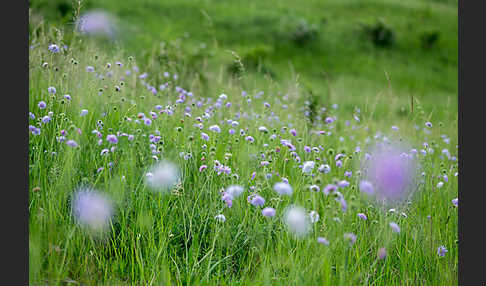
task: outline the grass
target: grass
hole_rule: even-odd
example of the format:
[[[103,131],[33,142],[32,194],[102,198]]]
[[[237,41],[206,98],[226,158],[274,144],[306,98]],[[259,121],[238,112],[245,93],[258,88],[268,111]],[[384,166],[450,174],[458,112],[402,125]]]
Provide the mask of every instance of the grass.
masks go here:
[[[436,1],[384,2],[358,3],[354,1],[329,2],[325,11],[336,37],[322,38],[300,54],[296,47],[276,47],[267,60],[277,77],[269,77],[248,69],[237,78],[226,72],[226,65],[234,59],[226,49],[243,50],[266,38],[259,29],[251,30],[237,42],[227,23],[240,27],[250,20],[276,29],[272,23],[289,5],[261,1],[231,6],[222,2],[200,2],[198,6],[189,2],[147,2],[150,8],[106,1],[100,3],[135,23],[144,17],[145,32],[111,48],[64,31],[62,27],[38,22],[31,17],[29,65],[29,111],[36,115],[29,123],[41,129],[40,135],[29,134],[29,279],[31,285],[290,285],[454,285],[458,283],[457,210],[450,201],[458,196],[457,161],[448,160],[441,150],[447,149],[457,157],[457,84],[455,76],[453,35],[441,32],[440,52],[408,51],[403,37],[392,50],[358,49],[358,42],[344,50],[332,45],[334,56],[328,59],[329,85],[319,80],[319,69],[312,60],[315,54],[331,52],[318,46],[347,37],[353,26],[348,19],[374,14],[362,13],[357,7],[396,15],[391,22],[400,23],[414,11],[421,11],[442,28],[451,31],[458,21],[442,22],[453,17],[453,5]],[[368,145],[384,136],[406,140],[416,150],[427,149],[427,156],[419,155],[423,180],[410,204],[380,207],[359,191],[359,162]],[[81,185],[93,188],[112,198],[116,211],[108,231],[102,236],[92,235],[76,223],[71,211],[72,195]],[[182,173],[182,182],[169,193],[153,193],[144,182],[145,174],[156,162],[153,156],[177,163]],[[282,220],[285,208],[293,204],[317,211],[321,217],[305,237],[298,239],[288,232]],[[291,140],[301,161],[314,160],[331,165],[331,173],[323,174],[314,169],[315,176],[305,176],[288,149],[269,137],[272,133]],[[341,192],[349,205],[345,213],[333,196],[309,191],[310,184],[324,186],[345,179],[352,183]],[[251,186],[278,212],[274,218],[263,218],[260,208],[246,202]],[[162,50],[152,53],[149,47],[169,34],[176,34],[190,28],[194,30],[187,42],[172,41]],[[194,125],[221,93],[227,94],[232,107],[214,108],[201,131]],[[159,114],[150,126],[135,123],[139,111],[147,115],[158,105],[171,106],[172,115]],[[232,184],[244,185],[245,193],[226,208],[219,191]],[[271,187],[280,180],[277,175],[288,178],[295,192],[289,197],[280,197]],[[296,13],[316,22],[318,2],[310,1],[308,6],[294,7]],[[133,142],[120,135],[114,151],[102,157],[99,152],[114,145],[104,139],[117,132],[135,135]],[[195,7],[201,7],[212,19],[214,28],[186,24],[202,18]],[[166,30],[156,33],[156,16],[162,13],[174,21]],[[213,170],[214,159],[231,167],[231,175],[219,174]],[[169,82],[169,88],[154,95],[143,85],[144,81],[154,86]],[[194,93],[184,103],[174,104],[179,96],[176,85]],[[209,46],[206,52],[194,52],[199,43],[213,38],[213,34],[218,46]],[[162,138],[154,155],[148,136],[160,132]],[[73,148],[57,140],[63,130],[67,131],[66,139],[75,140],[80,146]],[[66,51],[51,53],[46,48],[52,43],[70,45]],[[336,153],[346,153],[342,169],[335,166]],[[237,120],[236,135],[230,135],[227,119]],[[325,151],[306,153],[302,148],[322,145]],[[358,237],[354,246],[342,237],[352,232]],[[385,260],[376,259],[380,247],[386,247],[388,254]],[[240,128],[256,140],[251,144],[238,134]],[[449,181],[438,189],[439,174],[448,174]],[[85,70],[88,65],[106,77],[100,79]],[[393,221],[401,227],[401,233],[393,233],[388,224]],[[437,256],[437,249],[442,244],[449,250],[444,257]],[[177,80],[163,78],[163,71],[179,74]],[[317,244],[317,237],[325,237],[331,242],[328,246]],[[99,129],[103,139],[100,146],[92,129]],[[223,131],[218,134],[207,130],[217,123]],[[52,111],[50,123],[41,124],[41,118]],[[322,121],[328,115],[338,119],[330,125]],[[213,217],[223,213],[227,220],[222,224]],[[452,60],[446,64],[436,61],[442,55]],[[383,67],[388,70],[390,81],[381,77]],[[202,141],[200,131],[210,134],[209,141]],[[269,129],[268,135],[257,130],[262,124]],[[330,136],[315,134],[319,130],[332,131]],[[271,164],[262,168],[262,153]],[[38,109],[39,100],[47,103],[47,109]],[[368,220],[360,220],[356,213],[366,213]],[[50,85],[57,89],[55,96],[47,92]],[[295,138],[288,133],[291,127],[299,132]],[[180,156],[181,151],[193,155],[186,160]],[[149,73],[145,81],[137,77],[144,72]],[[346,170],[353,171],[351,178],[343,177]],[[437,63],[438,71],[424,68]],[[198,169],[203,163],[209,167],[202,173]],[[259,20],[248,18],[248,14],[259,15]],[[82,109],[88,109],[88,115],[79,116]],[[289,56],[296,57],[290,66],[287,62]],[[434,123],[432,128],[425,128],[426,121]],[[63,94],[71,94],[72,100],[65,100]],[[400,127],[397,133],[390,129],[392,125]],[[356,146],[361,146],[362,152],[354,153]],[[188,106],[192,117],[184,115]],[[306,110],[316,117],[306,116]],[[431,7],[426,14],[423,7]],[[240,96],[246,90],[248,97]]]

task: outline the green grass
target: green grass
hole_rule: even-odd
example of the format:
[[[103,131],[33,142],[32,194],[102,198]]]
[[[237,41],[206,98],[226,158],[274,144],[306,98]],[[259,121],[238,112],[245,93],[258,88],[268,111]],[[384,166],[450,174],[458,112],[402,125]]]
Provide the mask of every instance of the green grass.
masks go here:
[[[29,66],[29,110],[37,116],[28,123],[41,128],[41,135],[29,134],[29,279],[31,285],[67,285],[74,281],[80,285],[453,285],[458,283],[457,210],[450,201],[458,196],[457,161],[447,160],[440,152],[446,148],[457,157],[457,21],[456,4],[442,1],[377,1],[362,5],[355,1],[309,1],[307,6],[278,1],[226,4],[222,1],[178,2],[145,2],[139,6],[123,2],[99,2],[125,19],[128,27],[140,27],[137,33],[125,35],[125,40],[114,45],[104,45],[38,22],[35,12],[31,19]],[[395,214],[375,204],[359,191],[359,161],[364,152],[367,138],[372,142],[378,131],[390,138],[401,138],[420,151],[426,141],[435,152],[419,158],[424,180],[410,204],[398,206]],[[79,186],[90,186],[112,198],[116,209],[109,231],[102,237],[92,236],[77,224],[71,213],[71,197]],[[287,9],[315,23],[324,17],[328,20],[318,41],[304,48],[277,42],[249,23],[262,24],[271,35],[278,35],[278,19]],[[159,144],[157,158],[174,161],[182,170],[182,184],[167,194],[151,192],[144,182],[145,173],[155,163],[148,138],[156,129],[161,132],[163,144]],[[365,20],[380,12],[397,31],[397,45],[389,50],[380,50],[364,45],[351,36],[357,19]],[[274,47],[265,64],[276,74],[273,78],[248,69],[237,79],[225,71],[233,59],[228,48],[242,54],[257,45]],[[282,219],[285,208],[292,203],[319,212],[320,218],[307,236],[297,239],[287,231]],[[425,17],[423,29],[437,26],[444,30],[437,51],[418,51],[416,28],[405,32],[406,22]],[[302,161],[315,160],[326,161],[333,169],[328,175],[314,171],[315,177],[304,176],[288,150],[269,136],[274,133],[292,141]],[[349,207],[344,213],[333,197],[308,191],[313,183],[321,187],[343,178],[346,170],[354,171],[348,187],[342,191]],[[155,96],[148,91],[137,76],[146,71],[149,75],[146,82],[157,87],[166,81],[162,76],[163,71],[177,72],[179,79],[169,89]],[[251,185],[278,214],[272,219],[262,217],[261,210],[245,201]],[[211,118],[203,120],[204,130],[194,127],[196,121],[223,91],[233,106],[216,109]],[[173,107],[173,116],[162,114],[149,126],[133,123],[140,111],[148,115],[158,105]],[[219,191],[233,183],[245,186],[245,194],[234,200],[232,208],[225,208]],[[194,99],[213,98],[212,103],[193,107],[190,96],[185,104],[174,104],[177,98],[176,85],[194,93]],[[112,147],[104,138],[118,131],[136,135],[132,142],[121,136],[115,150],[106,156],[100,156],[101,149]],[[279,179],[276,173],[288,179],[295,192],[291,197],[279,197],[271,188]],[[114,75],[101,80],[84,70],[87,64],[104,73],[113,69]],[[218,175],[213,169],[214,159],[231,167],[232,175]],[[50,43],[69,44],[69,50],[55,55],[46,50]],[[72,148],[56,140],[62,129],[67,131],[66,139],[74,139],[80,147]],[[342,169],[335,167],[334,155],[344,151],[346,155]],[[227,119],[240,121],[235,135],[228,134]],[[103,143],[92,132],[100,119],[103,123]],[[324,152],[307,154],[303,150],[304,145],[324,147]],[[357,235],[356,243],[351,246],[342,236],[349,231]],[[238,134],[241,127],[256,140],[251,144]],[[383,260],[376,259],[379,247],[386,247],[389,256]],[[326,116],[337,116],[332,129],[321,121]],[[438,174],[448,174],[449,180],[438,190]],[[212,30],[205,23],[200,9],[205,10],[213,22]],[[172,42],[161,51],[152,49],[160,40]],[[180,43],[174,39],[189,28],[190,37]],[[313,123],[304,113],[306,108],[319,114]],[[401,228],[400,234],[393,233],[388,224],[394,220]],[[437,256],[437,249],[442,244],[449,250],[444,258]],[[331,241],[329,246],[319,245],[316,240],[319,235]],[[320,74],[319,61],[323,61],[330,80]],[[234,33],[228,26],[235,28],[249,25],[245,33]],[[222,128],[220,135],[207,130],[214,123]],[[52,121],[44,125],[39,120],[53,111]],[[429,135],[423,131],[426,120],[434,123]],[[204,53],[195,49],[201,41],[209,44]],[[140,67],[140,73],[126,76],[125,70]],[[311,131],[331,130],[332,136],[317,135]],[[262,152],[271,163],[265,167],[260,166]],[[213,217],[222,212],[227,222],[218,223]],[[57,87],[56,96],[49,95],[46,89],[51,86]],[[211,135],[208,142],[201,140],[201,130]],[[192,153],[192,158],[184,161],[179,152]],[[260,133],[257,128],[264,124],[271,134]],[[183,116],[186,105],[191,108],[192,117]],[[280,121],[266,121],[272,111]],[[36,106],[42,99],[48,108],[41,110]],[[365,213],[369,220],[361,221],[356,213]],[[240,95],[243,90],[248,92],[251,103]],[[293,127],[299,132],[293,138],[288,132]],[[203,163],[209,167],[201,173],[197,170]],[[72,101],[63,100],[63,94],[71,94]],[[85,117],[80,116],[81,108],[90,111]],[[352,153],[358,145],[364,150],[358,154]],[[383,69],[390,75],[390,84],[383,75]],[[235,119],[238,111],[249,116]],[[450,137],[450,144],[443,141],[441,135]],[[399,126],[399,133],[390,129],[392,125]],[[125,64],[122,68],[115,66],[116,60]],[[214,34],[217,46],[210,42]],[[353,120],[359,114],[360,122]]]

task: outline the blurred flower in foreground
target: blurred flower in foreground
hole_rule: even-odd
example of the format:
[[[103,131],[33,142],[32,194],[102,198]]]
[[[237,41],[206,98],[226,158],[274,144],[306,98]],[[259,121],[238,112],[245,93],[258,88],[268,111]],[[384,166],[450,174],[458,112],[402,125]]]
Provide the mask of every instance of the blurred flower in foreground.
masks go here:
[[[94,190],[86,189],[82,189],[74,195],[72,207],[73,211],[73,214],[78,222],[82,225],[94,231],[101,231],[106,229],[109,225],[110,220],[113,214],[113,207],[111,201],[105,196]]]
[[[165,161],[156,165],[152,168],[150,172],[146,173],[146,181],[148,185],[152,188],[156,190],[165,191],[169,188],[174,186],[178,181],[180,176],[178,167],[175,164]]]
[[[382,144],[377,146],[370,152],[370,156],[366,156],[362,164],[362,168],[361,172],[364,177],[359,186],[361,191],[369,195],[374,194],[379,201],[384,202],[395,202],[404,200],[416,189],[417,185],[416,181],[418,166],[414,156],[410,156],[403,150],[409,150],[401,148],[397,145],[391,144]]]
[[[274,190],[281,195],[292,195],[293,189],[292,191],[292,187],[287,183],[283,182],[279,182],[274,185]]]
[[[276,212],[275,208],[267,207],[262,210],[262,215],[266,217],[271,217],[275,216]]]
[[[322,237],[318,237],[317,240],[318,243],[325,245],[329,245],[329,242],[326,238]]]
[[[290,206],[285,213],[284,219],[286,224],[289,231],[293,233],[297,236],[302,236],[306,234],[310,229],[310,218],[305,210],[301,207],[295,206]]]
[[[114,38],[117,34],[117,28],[115,23],[115,19],[109,14],[103,11],[99,10],[95,10],[84,13],[77,21],[76,26],[77,30],[83,34],[91,36],[100,36],[110,38]]]
[[[378,254],[377,254],[379,259],[381,260],[385,258],[386,258],[387,254],[387,252],[385,248],[383,247],[379,249]]]

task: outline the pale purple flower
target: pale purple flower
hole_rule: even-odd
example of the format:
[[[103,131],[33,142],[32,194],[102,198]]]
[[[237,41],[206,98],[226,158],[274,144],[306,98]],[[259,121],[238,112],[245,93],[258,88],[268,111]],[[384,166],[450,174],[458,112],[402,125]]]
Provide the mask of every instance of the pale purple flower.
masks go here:
[[[250,203],[254,206],[258,206],[262,207],[265,203],[265,199],[257,194],[251,196]]]
[[[309,188],[311,191],[318,192],[320,191],[320,187],[317,185],[311,185]]]
[[[86,116],[84,115],[88,114],[88,110],[84,109],[82,111],[81,109],[80,116]]]
[[[86,66],[86,72],[94,72],[94,70],[95,72],[94,67],[90,66]]]
[[[79,32],[86,35],[93,36],[101,36],[105,37],[112,38],[117,35],[117,28],[115,24],[115,21],[111,15],[103,11],[99,10],[95,10],[87,12],[79,17],[76,23],[76,27]]]
[[[63,97],[67,100],[70,101],[71,100],[71,96],[69,94],[65,94]]]
[[[142,120],[144,120],[144,124],[148,126],[150,126],[152,124],[152,120],[149,118],[147,117]]]
[[[313,161],[307,161],[303,163],[302,172],[307,174],[311,173],[315,165],[315,162]]]
[[[118,139],[116,135],[110,134],[108,136],[107,134],[106,140],[109,142],[113,144],[117,144],[118,143]]]
[[[180,172],[178,167],[174,164],[170,162],[164,161],[165,162],[158,163],[151,168],[150,172],[146,173],[146,182],[152,189],[156,190],[165,191],[169,188],[173,187],[178,181],[180,177]]]
[[[276,212],[275,208],[267,207],[262,210],[262,215],[266,217],[271,217],[275,216]]]
[[[72,208],[73,214],[78,223],[79,223],[83,226],[95,231],[107,230],[111,219],[113,215],[113,208],[112,203],[109,198],[93,190],[83,189],[76,192],[73,199]]]
[[[297,131],[295,129],[291,129],[290,132],[293,136],[296,136],[297,135]]]
[[[347,187],[351,184],[349,182],[345,180],[340,180],[342,181],[339,181],[337,185],[339,186],[337,187],[343,188]]]
[[[310,153],[311,152],[311,148],[308,146],[304,146],[304,150],[305,152]]]
[[[329,173],[331,170],[330,166],[326,164],[323,164],[319,166],[318,171],[325,174]]]
[[[229,185],[231,186],[227,187],[225,192],[231,197],[231,199],[237,198],[239,196],[244,192],[244,188],[238,185]]]
[[[426,121],[425,126],[431,128],[432,127],[432,123],[431,122],[427,122]]]
[[[382,260],[386,258],[387,254],[386,248],[385,247],[381,247],[378,251],[377,255],[380,260]]]
[[[444,257],[445,255],[448,251],[445,246],[442,245],[438,247],[437,253],[439,257]]]
[[[78,143],[76,141],[72,140],[68,140],[67,142],[66,140],[66,145],[67,145],[74,148],[78,147]]]
[[[344,176],[349,177],[347,178],[351,178],[352,174],[352,172],[350,171],[345,171]]]
[[[267,128],[264,126],[260,126],[258,129],[260,132],[267,133],[269,132]]]
[[[110,149],[106,149],[106,148],[102,150],[100,154],[102,156],[108,154],[109,150]]]
[[[56,88],[54,87],[48,87],[48,92],[51,94],[56,94]]]
[[[344,235],[344,239],[349,240],[350,244],[351,245],[352,245],[356,242],[357,238],[357,236],[353,233],[345,233]]]
[[[201,132],[201,135],[202,139],[208,141],[209,139],[209,135],[203,132]]]
[[[220,127],[217,125],[213,125],[209,127],[209,130],[217,133],[220,133],[221,131]]]
[[[322,237],[317,237],[317,242],[324,245],[329,245],[329,242],[326,238]]]
[[[357,215],[360,219],[365,220],[367,220],[367,216],[363,213],[358,213]]]
[[[337,190],[337,186],[333,184],[328,184],[323,190],[323,191],[325,195],[329,195],[331,193],[335,192]]]
[[[251,136],[246,136],[245,139],[247,141],[252,142],[250,143],[254,142],[254,138]]]
[[[292,195],[292,193],[293,191],[291,186],[287,183],[281,182],[279,182],[275,184],[273,188],[274,188],[275,191],[281,195]]]
[[[440,181],[438,182],[436,187],[438,188],[442,188],[442,187],[444,184],[444,182]]]
[[[49,121],[50,123],[51,118],[52,117],[50,117],[46,115],[47,116],[45,116],[41,119],[42,123],[47,124]]]
[[[368,188],[360,185],[360,189],[364,192],[373,190],[379,200],[388,200],[392,201],[405,199],[411,191],[413,191],[417,185],[416,180],[416,172],[417,166],[414,157],[404,157],[400,155],[404,153],[399,147],[391,145],[376,146],[370,159],[363,162],[362,171],[365,180],[371,184],[372,188]]]
[[[38,104],[38,107],[41,109],[45,109],[47,105],[46,104],[44,101],[40,101]]]
[[[326,117],[325,121],[328,125],[329,124],[334,122],[334,119],[331,117]]]
[[[341,162],[343,161],[339,160],[337,161],[336,162],[336,167],[341,168],[343,163]]]
[[[456,198],[452,200],[452,204],[456,207],[458,207],[458,198]]]
[[[201,172],[207,168],[207,166],[205,165],[201,165],[199,168],[199,172]]]
[[[52,44],[48,46],[48,50],[54,53],[58,53],[60,50],[59,46],[55,44]]]
[[[398,233],[400,233],[400,228],[396,223],[392,222],[389,223],[389,224],[393,231],[393,232]]]
[[[363,180],[362,180],[359,185],[359,189],[363,192],[370,195],[374,193],[374,190],[372,184],[370,182]]]

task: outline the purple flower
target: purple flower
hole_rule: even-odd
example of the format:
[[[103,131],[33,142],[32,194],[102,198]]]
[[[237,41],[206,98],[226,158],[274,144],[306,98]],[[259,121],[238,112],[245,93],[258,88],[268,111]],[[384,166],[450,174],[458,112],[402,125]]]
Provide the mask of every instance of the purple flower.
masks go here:
[[[262,210],[262,215],[266,217],[274,217],[276,213],[276,210],[275,209],[270,207],[267,207]]]
[[[201,132],[201,135],[202,139],[208,141],[209,139],[209,135],[203,132]]]
[[[86,116],[84,115],[88,114],[88,110],[84,109],[82,111],[81,109],[80,116]]]
[[[365,220],[367,220],[367,216],[363,213],[358,213],[357,215],[360,219]]]
[[[275,191],[281,195],[291,195],[293,191],[291,186],[287,183],[281,182],[279,182],[275,184],[273,188],[274,188]]]
[[[404,152],[397,147],[388,145],[383,145],[381,146],[376,146],[370,159],[364,163],[362,171],[365,180],[371,184],[379,200],[401,200],[406,198],[410,192],[414,190],[416,186],[416,171],[417,167],[414,157],[404,157],[400,155]]]
[[[144,124],[148,126],[150,126],[152,122],[153,121],[149,118],[148,117],[144,118]]]
[[[84,189],[77,192],[74,196],[72,206],[73,215],[74,215],[78,223],[92,230],[99,231],[108,228],[110,220],[113,214],[113,207],[111,202],[108,198],[93,190]]]
[[[68,140],[67,142],[66,140],[66,145],[67,145],[74,148],[78,147],[78,143],[76,141],[72,140]]]
[[[219,214],[215,216],[215,219],[219,221],[220,222],[225,222],[226,220],[225,216],[223,214]]]
[[[48,46],[48,50],[54,53],[58,53],[60,50],[59,46],[55,44],[52,44]]]
[[[396,233],[400,233],[400,228],[396,223],[392,222],[389,223],[389,224],[392,229],[392,231]]]
[[[220,133],[221,131],[220,127],[217,125],[213,125],[209,127],[209,130],[214,131],[212,132]]]
[[[335,192],[337,190],[337,186],[332,184],[328,184],[323,190],[323,191],[325,195],[329,195],[331,193]]]
[[[377,255],[380,260],[384,259],[385,257],[386,259],[387,253],[387,252],[385,248],[383,247],[382,246],[379,250]]]
[[[68,94],[67,94],[63,96],[66,100],[71,100],[71,96]]]
[[[199,168],[199,172],[201,172],[207,168],[207,166],[205,165],[201,165]]]
[[[458,207],[458,198],[456,198],[452,200],[452,204],[456,207]]]
[[[427,122],[426,121],[425,126],[431,128],[432,127],[432,123],[431,122]]]
[[[332,117],[326,117],[325,121],[328,125],[329,124],[335,121],[334,120]]]
[[[256,194],[249,196],[250,200],[250,203],[254,206],[258,206],[262,207],[265,203],[265,199],[257,194]]]
[[[343,188],[347,187],[347,185],[348,187],[350,183],[349,182],[345,180],[340,180],[342,181],[338,182],[338,187]]]
[[[295,129],[291,129],[290,132],[293,136],[296,136],[297,135],[297,131]]]
[[[342,166],[342,162],[343,161],[339,160],[337,161],[336,162],[336,167],[341,168]]]
[[[305,152],[310,153],[311,152],[311,148],[308,146],[304,146],[304,150]]]
[[[311,223],[317,223],[315,222],[319,221],[319,214],[315,211],[311,211],[309,214],[310,219]]]
[[[330,172],[331,170],[330,166],[326,164],[322,164],[324,165],[320,165],[318,169],[319,172],[324,173],[326,174]]]
[[[370,195],[373,194],[374,190],[372,184],[370,182],[363,180],[362,180],[359,185],[360,190],[365,193]]]
[[[113,144],[117,144],[118,143],[118,139],[116,135],[110,134],[108,136],[107,134],[106,140],[109,142]]]
[[[311,191],[318,192],[320,191],[320,187],[317,185],[311,185],[309,188]]]
[[[100,154],[102,156],[108,154],[109,150],[105,148],[105,149],[102,150]]]
[[[444,257],[445,255],[448,251],[445,246],[442,245],[438,247],[437,253],[439,257]]]
[[[38,103],[38,107],[41,109],[45,109],[46,107],[46,103],[43,101],[41,101]]]
[[[48,124],[46,123],[50,122],[51,118],[52,117],[50,117],[46,115],[46,116],[43,117],[41,121],[43,122],[41,123]]]
[[[245,139],[247,141],[252,142],[250,143],[254,142],[254,138],[251,136],[246,136]]]
[[[48,87],[48,92],[51,94],[56,94],[56,88],[54,87]]]
[[[352,172],[350,171],[345,171],[344,176],[348,177],[349,179],[352,175]]]
[[[329,242],[326,238],[322,237],[317,237],[317,242],[324,245],[329,245]]]
[[[311,173],[315,165],[315,162],[313,161],[307,161],[303,163],[302,172],[307,174]]]
[[[344,235],[344,239],[349,240],[350,244],[351,245],[352,245],[356,242],[357,238],[355,234],[351,233],[345,233]]]

